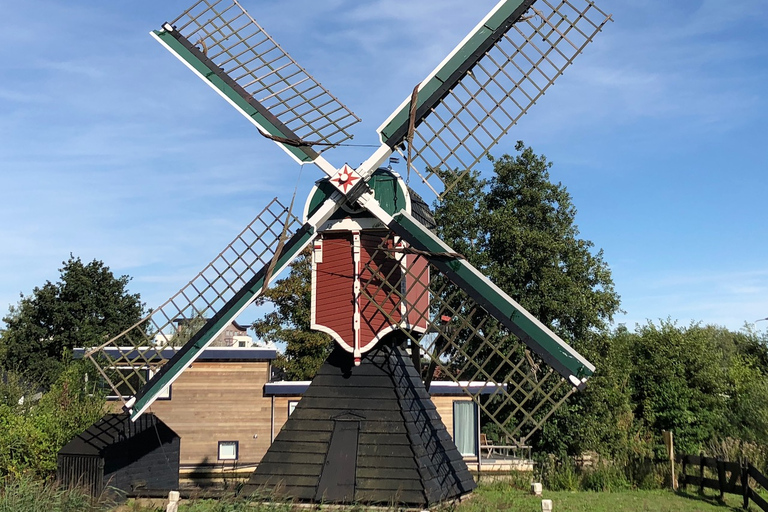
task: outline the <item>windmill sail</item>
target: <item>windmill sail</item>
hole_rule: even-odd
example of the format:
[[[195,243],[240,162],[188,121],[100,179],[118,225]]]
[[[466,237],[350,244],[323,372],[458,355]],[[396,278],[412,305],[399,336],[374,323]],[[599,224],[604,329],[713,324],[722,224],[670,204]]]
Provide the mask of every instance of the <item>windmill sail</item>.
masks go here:
[[[261,133],[269,136],[293,158],[301,163],[317,162],[320,154],[311,146],[323,147],[336,145],[352,138],[349,128],[361,120],[342,104],[282,49],[274,40],[242,7],[237,0],[200,0],[172,22],[164,24],[163,28],[150,34],[260,129]]]
[[[179,374],[167,375],[167,369],[154,373],[167,362],[157,358],[166,347],[179,347],[171,361],[181,360],[179,367],[212,342],[219,334],[256,296],[247,292],[256,286],[263,286],[263,270],[270,266],[282,234],[292,235],[298,225],[298,220],[275,198],[220,254],[177,293],[135,325],[103,344],[87,351],[85,356],[93,362],[115,395],[127,406],[132,398],[141,395],[147,405]],[[154,386],[147,388],[147,361],[153,361],[158,367],[152,369]],[[302,229],[297,236],[302,240],[310,238]],[[260,270],[262,279],[258,279]],[[171,368],[173,364],[163,367]]]
[[[547,90],[611,18],[589,0],[502,0],[458,46],[419,86],[415,112],[409,165],[440,198],[484,158],[490,150]],[[393,149],[408,145],[411,117],[411,100],[406,100],[379,128],[381,140]]]
[[[379,313],[389,319],[391,324],[399,326],[400,338],[410,341],[411,347],[419,347],[418,363],[427,388],[433,378],[452,382],[477,403],[485,418],[496,425],[510,441],[524,446],[544,422],[593,373],[594,367],[565,344],[554,350],[552,342],[560,339],[550,332],[551,339],[542,338],[520,320],[528,314],[521,308],[512,316],[502,311],[506,303],[516,305],[513,300],[482,293],[480,286],[467,286],[450,267],[458,268],[456,259],[446,256],[425,256],[426,252],[393,249],[395,244],[383,244],[364,266],[368,279],[360,287],[369,302],[379,308]],[[405,256],[421,260],[424,264],[412,264],[395,272],[376,263],[387,257],[397,260]],[[421,316],[419,323],[428,325],[426,331],[412,329],[410,323],[402,321],[402,309]],[[430,286],[419,295],[407,293],[404,284],[408,281],[429,282]],[[387,296],[389,300],[372,300],[377,296]],[[541,325],[541,335],[550,331]],[[419,303],[430,301],[427,309]]]

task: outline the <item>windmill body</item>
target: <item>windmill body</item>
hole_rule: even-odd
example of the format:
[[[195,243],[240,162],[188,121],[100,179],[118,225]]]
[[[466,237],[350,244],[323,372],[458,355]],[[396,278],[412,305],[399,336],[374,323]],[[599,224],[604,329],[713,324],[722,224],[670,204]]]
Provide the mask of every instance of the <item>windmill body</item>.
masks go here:
[[[595,367],[434,234],[427,207],[396,174],[380,167],[397,151],[426,188],[442,197],[476,166],[554,82],[611,19],[590,0],[501,0],[378,129],[379,146],[359,167],[334,166],[324,155],[352,138],[351,126],[360,120],[296,63],[241,6],[238,0],[199,0],[173,22],[151,33],[153,37],[299,164],[314,163],[326,176],[310,193],[301,222],[276,198],[219,256],[184,288],[132,328],[86,353],[111,387],[134,389],[123,405],[135,420],[202,352],[223,329],[250,305],[305,248],[313,251],[312,327],[330,334],[338,345],[255,473],[252,485],[276,485],[294,475],[296,496],[309,500],[400,502],[426,504],[459,496],[474,487],[466,482],[466,467],[432,406],[419,371],[403,353],[403,340],[418,348],[430,362],[427,381],[437,367],[473,398],[486,420],[496,424],[507,437],[524,444],[571,393],[584,387]],[[175,318],[210,318],[149,381],[113,371],[139,362],[149,339],[173,339]],[[388,478],[381,472],[364,479],[360,474],[387,467],[403,470],[414,478],[412,499],[400,499],[404,490],[394,485],[371,488],[356,482]],[[321,445],[311,458],[304,454],[306,432],[315,432]],[[390,440],[416,457],[410,463],[385,448]],[[386,437],[375,422],[383,420],[402,435],[395,440]],[[317,465],[293,471],[290,461],[314,460]],[[450,482],[450,492],[435,492],[435,482]]]
[[[429,303],[429,273],[426,261],[403,251],[407,244],[390,232],[388,228],[366,210],[347,203],[335,212],[320,228],[312,250],[312,281],[311,328],[328,334],[359,363],[362,354],[370,350],[387,334],[402,327],[419,333],[426,333]],[[389,169],[379,168],[368,182],[377,200],[385,210],[394,213],[402,209],[412,214],[416,212],[426,227],[435,228],[427,205],[405,185],[403,180]],[[319,181],[311,193],[305,207],[304,218],[309,219],[334,190],[329,179]],[[400,293],[389,292],[396,287]]]

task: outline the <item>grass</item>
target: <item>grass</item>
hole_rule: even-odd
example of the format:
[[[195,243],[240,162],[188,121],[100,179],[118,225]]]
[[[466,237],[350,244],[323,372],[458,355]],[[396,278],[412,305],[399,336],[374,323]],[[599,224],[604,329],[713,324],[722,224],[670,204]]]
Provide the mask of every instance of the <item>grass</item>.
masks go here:
[[[576,492],[562,491],[554,492],[544,491],[544,498],[553,500],[553,510],[560,512],[651,512],[730,512],[741,511],[741,502],[739,496],[726,496],[726,504],[720,504],[715,497],[702,497],[695,493],[686,494],[663,490],[634,490],[618,492]],[[439,511],[448,512],[492,512],[512,510],[516,512],[541,512],[541,498],[532,496],[528,493],[500,483],[481,486],[469,499],[455,507],[448,506],[435,508]],[[224,500],[220,501],[204,500],[193,502],[182,502],[181,512],[213,512],[266,511],[277,512],[322,510],[326,507],[293,507],[289,504],[248,504],[234,500]],[[120,508],[118,512],[161,512],[165,508],[145,507],[127,504]],[[363,512],[368,508],[360,505],[345,509],[354,512]],[[749,509],[755,512],[759,510],[753,506]],[[383,508],[376,508],[377,512],[381,512]],[[345,510],[331,508],[327,510]]]
[[[713,495],[701,496],[697,492],[677,493],[667,490],[630,490],[615,492],[594,492],[550,491],[544,490],[544,498],[553,500],[554,510],[558,512],[600,512],[617,511],[636,512],[728,512],[741,510],[741,497],[727,494],[725,503],[719,503]],[[61,491],[51,484],[23,479],[0,481],[0,512],[163,512],[165,508],[164,500],[150,500],[129,501],[117,507],[105,505],[93,505],[85,494],[75,491]],[[542,500],[521,489],[521,482],[499,481],[491,483],[484,483],[465,501],[457,506],[436,506],[437,512],[492,512],[512,510],[519,512],[540,512]],[[364,506],[355,506],[344,509],[321,507],[296,507],[288,503],[264,503],[230,497],[219,500],[182,500],[180,512],[284,512],[318,510],[347,510],[351,512],[363,512],[369,508]],[[750,510],[757,512],[753,504]]]
[[[498,483],[480,486],[470,499],[458,507],[456,512],[486,512],[508,510],[519,512],[541,512],[541,499],[553,499],[553,510],[559,512],[603,512],[614,511],[639,512],[643,511],[664,512],[721,512],[741,510],[741,497],[726,494],[725,504],[719,503],[715,497],[703,497],[695,493],[675,493],[669,490],[631,490],[619,492],[573,492],[565,491],[551,492],[545,490],[543,498],[533,496],[529,493]],[[760,510],[751,505],[750,510]]]
[[[61,490],[51,482],[46,482],[27,477],[13,479],[9,478],[0,478],[0,512],[97,512],[102,509],[97,505],[93,504],[91,498],[86,494],[77,490]]]

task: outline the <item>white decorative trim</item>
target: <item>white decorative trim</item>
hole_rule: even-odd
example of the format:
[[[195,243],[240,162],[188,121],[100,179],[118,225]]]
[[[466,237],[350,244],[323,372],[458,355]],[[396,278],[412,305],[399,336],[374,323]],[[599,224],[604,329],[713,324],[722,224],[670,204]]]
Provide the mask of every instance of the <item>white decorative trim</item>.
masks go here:
[[[347,218],[327,221],[320,227],[319,231],[323,232],[332,231],[352,231],[373,230],[377,229],[382,230],[389,230],[389,228],[379,220],[374,217],[369,217],[367,218]]]
[[[354,275],[353,279],[354,299],[353,328],[354,344],[353,348],[354,362],[357,367],[360,363],[361,359],[361,351],[360,347],[361,343],[360,337],[361,323],[361,310],[360,305],[361,287],[360,283],[361,265],[361,240],[360,231],[353,231],[353,255]]]

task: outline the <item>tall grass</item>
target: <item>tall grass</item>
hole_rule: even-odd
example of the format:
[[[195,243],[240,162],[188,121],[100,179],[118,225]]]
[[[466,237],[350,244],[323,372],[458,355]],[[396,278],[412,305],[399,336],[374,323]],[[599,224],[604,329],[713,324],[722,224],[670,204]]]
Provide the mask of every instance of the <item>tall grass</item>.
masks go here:
[[[87,494],[77,489],[69,490],[61,490],[53,483],[34,479],[30,477],[21,476],[16,478],[6,477],[0,481],[0,512],[95,512],[108,510],[108,504],[99,505]]]
[[[579,491],[618,492],[633,489],[651,490],[668,488],[671,481],[670,469],[668,464],[655,463],[647,459],[638,458],[621,463],[597,458],[590,466],[577,465],[571,457],[557,458],[553,456],[546,456],[537,461],[536,477],[540,480],[545,488],[551,491]]]

